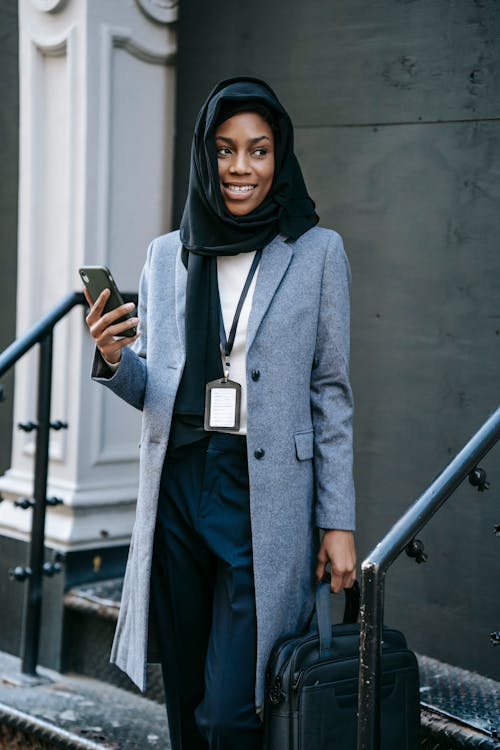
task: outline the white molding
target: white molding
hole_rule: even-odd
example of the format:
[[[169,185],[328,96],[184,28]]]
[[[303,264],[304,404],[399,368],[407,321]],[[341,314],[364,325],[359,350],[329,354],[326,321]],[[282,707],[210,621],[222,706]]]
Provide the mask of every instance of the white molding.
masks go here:
[[[29,125],[33,140],[29,157],[31,179],[29,185],[29,203],[35,216],[45,209],[44,198],[39,189],[40,182],[43,176],[44,166],[39,162],[38,151],[43,147],[40,142],[36,143],[36,138],[44,140],[46,123],[40,113],[44,111],[43,90],[42,81],[46,75],[43,58],[64,58],[66,65],[66,96],[68,118],[65,128],[67,139],[65,185],[63,189],[68,198],[66,215],[61,218],[68,247],[74,243],[75,219],[75,170],[76,148],[75,135],[78,104],[76,94],[78,82],[75,50],[77,39],[77,28],[72,24],[61,33],[46,35],[39,32],[29,34],[29,50],[28,69],[32,80]],[[58,367],[64,367],[64,362],[70,347],[70,322],[68,318],[58,324],[54,332],[52,400],[52,418],[64,418],[68,411],[71,383],[68,377],[57,378]],[[67,460],[68,442],[67,431],[51,432],[49,455],[51,461],[63,463]],[[40,281],[31,270],[29,286],[33,293],[29,296],[31,310],[36,310],[37,314],[30,313],[31,320],[37,317],[40,307],[38,290]],[[27,243],[32,253],[35,246],[37,231],[41,226],[35,218],[29,222],[31,232]],[[74,286],[69,263],[67,272],[61,280],[61,295]],[[35,442],[32,435],[28,435],[22,452],[29,457],[33,456]],[[32,380],[28,377],[23,385],[32,391]],[[35,419],[36,399],[31,394],[33,413]],[[62,382],[63,389],[56,392],[56,386]],[[44,252],[49,252],[49,248],[43,248]],[[62,413],[55,414],[54,409]]]
[[[144,13],[155,21],[165,24],[170,24],[175,23],[178,19],[178,8],[179,4],[178,0],[136,0],[137,4]]]
[[[110,211],[111,151],[111,132],[113,92],[113,57],[115,49],[122,49],[136,59],[153,65],[166,66],[175,62],[176,47],[166,38],[167,46],[161,49],[152,47],[147,48],[134,39],[131,29],[102,22],[100,30],[101,37],[100,54],[100,87],[98,125],[98,162],[96,240],[96,262],[109,266],[110,236]],[[103,388],[92,404],[92,422],[95,428],[92,447],[91,462],[93,466],[138,461],[137,436],[127,446],[105,445],[104,405],[105,393]]]
[[[138,471],[134,482],[128,475],[119,482],[114,475],[76,484],[75,481],[56,478],[48,481],[47,490],[47,497],[60,497],[68,507],[84,507],[99,506],[103,503],[107,505],[115,505],[123,503],[135,503],[138,492]],[[33,475],[28,472],[13,468],[8,470],[0,479],[0,492],[6,501],[14,500],[20,497],[33,497]]]
[[[99,109],[98,161],[99,165],[97,213],[97,233],[96,256],[99,263],[106,264],[109,235],[110,195],[110,159],[111,119],[113,51],[117,48],[124,49],[136,59],[158,65],[167,65],[175,62],[176,50],[173,45],[166,50],[147,49],[142,45],[133,40],[131,30],[127,28],[114,26],[102,23],[101,30],[100,68],[101,71]]]
[[[44,12],[52,13],[56,13],[62,10],[66,4],[68,0],[31,0],[32,6],[37,10]]]
[[[176,56],[176,47],[171,44],[166,49],[147,48],[132,38],[132,33],[128,28],[119,27],[103,24],[103,32],[107,34],[111,42],[110,51],[112,47],[124,49],[137,59],[148,63],[160,65],[168,65],[174,63]]]
[[[45,546],[72,549],[93,546],[113,546],[129,543],[135,517],[135,504],[129,502],[114,506],[102,504],[91,509],[82,508],[76,509],[69,506],[48,507],[46,512],[45,537]],[[22,510],[5,500],[0,506],[0,535],[13,537],[29,543],[31,534],[32,510]]]

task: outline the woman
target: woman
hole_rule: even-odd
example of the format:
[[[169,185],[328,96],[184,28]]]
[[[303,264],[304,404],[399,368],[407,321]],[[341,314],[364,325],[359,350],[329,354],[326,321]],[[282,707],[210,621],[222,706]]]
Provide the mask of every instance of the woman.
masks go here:
[[[333,592],[351,586],[355,577],[354,498],[352,475],[352,400],[348,377],[349,323],[349,271],[339,234],[320,228],[294,153],[292,122],[268,85],[258,79],[239,77],[218,83],[202,107],[195,128],[188,195],[180,229],[152,242],[141,279],[138,320],[116,323],[129,305],[103,315],[107,290],[92,305],[87,321],[97,346],[92,376],[143,412],[139,496],[112,658],[144,691],[146,663],[156,646],[163,670],[172,747],[178,749],[256,750],[260,747],[265,665],[276,638],[305,626],[312,611],[314,586],[331,562]],[[141,333],[134,342],[116,336],[138,321]]]

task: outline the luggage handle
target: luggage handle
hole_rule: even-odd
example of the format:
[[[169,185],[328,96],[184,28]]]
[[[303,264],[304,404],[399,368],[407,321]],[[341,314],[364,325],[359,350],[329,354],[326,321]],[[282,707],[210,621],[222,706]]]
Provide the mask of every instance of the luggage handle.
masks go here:
[[[331,601],[330,581],[323,581],[318,584],[316,592],[316,611],[319,635],[319,644],[320,658],[324,658],[330,656],[332,652],[332,621],[330,605]],[[344,589],[345,603],[344,607],[343,624],[352,624],[356,623],[359,615],[360,601],[360,589],[358,581],[355,581],[352,588]]]

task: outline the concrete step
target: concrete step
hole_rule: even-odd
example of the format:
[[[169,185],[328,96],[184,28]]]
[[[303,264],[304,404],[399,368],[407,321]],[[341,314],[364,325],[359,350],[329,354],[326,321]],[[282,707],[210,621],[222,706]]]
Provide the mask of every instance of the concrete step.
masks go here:
[[[109,663],[109,658],[120,604],[123,578],[115,578],[108,580],[81,585],[68,590],[64,598],[64,631],[63,658],[64,670],[95,678],[130,691],[135,694],[139,694],[137,688],[122,671]],[[161,671],[159,665],[147,665],[147,697],[160,703],[164,703],[164,695]]]
[[[481,748],[481,750],[500,750],[500,683],[473,672],[450,665],[423,655],[418,655],[420,679],[422,746],[425,750],[458,750],[468,748]]]
[[[156,702],[94,679],[74,674],[61,674],[39,667],[40,680],[23,677],[20,673],[20,659],[0,652],[0,748],[12,748],[40,750],[156,750],[170,750],[170,746],[165,708]]]

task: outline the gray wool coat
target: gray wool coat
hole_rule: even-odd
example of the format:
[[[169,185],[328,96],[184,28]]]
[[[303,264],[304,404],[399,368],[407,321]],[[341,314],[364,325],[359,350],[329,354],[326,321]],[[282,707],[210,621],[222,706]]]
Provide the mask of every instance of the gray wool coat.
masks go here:
[[[315,560],[318,544],[318,528],[354,529],[354,494],[352,470],[352,398],[348,375],[349,341],[349,269],[340,235],[317,226],[293,242],[278,236],[264,248],[254,294],[247,332],[247,379],[248,399],[247,434],[251,520],[257,624],[256,707],[263,705],[265,666],[276,638],[305,626],[313,606]],[[186,271],[181,261],[179,233],[174,231],[151,242],[139,289],[140,340],[123,350],[119,367],[113,375],[97,352],[91,375],[143,413],[140,455],[140,479],[136,513],[111,661],[126,672],[142,691],[146,688],[150,576],[160,477],[167,446],[174,402],[185,362],[184,325]],[[250,374],[259,369],[260,377],[255,381]]]

